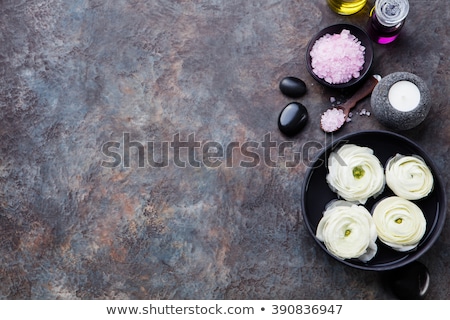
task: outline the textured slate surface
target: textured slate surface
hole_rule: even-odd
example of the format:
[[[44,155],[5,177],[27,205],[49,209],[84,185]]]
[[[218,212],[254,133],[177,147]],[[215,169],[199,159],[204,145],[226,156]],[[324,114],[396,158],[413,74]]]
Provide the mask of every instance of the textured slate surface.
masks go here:
[[[335,261],[318,248],[303,224],[300,206],[301,185],[310,158],[330,140],[319,130],[319,114],[330,106],[330,96],[342,100],[347,96],[320,87],[307,73],[304,61],[305,48],[310,37],[328,24],[347,22],[364,26],[371,2],[360,13],[346,18],[332,13],[323,1],[249,1],[73,0],[1,0],[0,5],[0,185],[0,299],[393,299],[393,295],[380,283],[380,274],[352,269]],[[420,128],[403,133],[428,151],[442,172],[445,183],[449,180],[450,97],[449,28],[450,11],[445,1],[411,1],[411,11],[401,37],[390,46],[375,46],[374,72],[383,75],[398,71],[412,72],[423,78],[430,88],[434,106]],[[310,122],[298,137],[286,139],[276,128],[279,111],[291,100],[279,93],[278,82],[289,74],[304,79],[309,92],[299,100],[309,108]],[[428,299],[450,298],[450,230],[447,223],[436,245],[420,259],[433,275]],[[147,142],[154,142],[155,161],[163,160],[158,153],[168,143],[168,165],[161,168],[149,165],[147,157],[140,168],[137,146],[123,153],[126,137],[148,149]],[[372,117],[357,116],[335,136],[360,130],[385,129]],[[106,142],[121,143],[115,150],[123,160],[129,156],[130,164],[106,169],[101,163],[114,160],[101,152]],[[291,143],[285,158],[274,148],[264,154],[263,141],[270,139],[278,148],[283,141]],[[224,155],[205,165],[208,151],[220,156],[221,146]],[[301,157],[292,168],[285,165],[295,152]],[[356,109],[370,108],[369,99],[364,99]],[[256,159],[256,167],[239,167]],[[177,138],[184,147],[176,154]],[[247,155],[239,150],[245,142]]]

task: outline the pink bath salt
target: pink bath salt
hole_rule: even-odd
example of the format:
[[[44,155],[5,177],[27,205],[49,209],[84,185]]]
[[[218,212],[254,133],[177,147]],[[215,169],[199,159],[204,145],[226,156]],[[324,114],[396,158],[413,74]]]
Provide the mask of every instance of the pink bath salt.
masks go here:
[[[334,108],[332,108],[323,113],[322,117],[321,118],[321,128],[326,132],[333,132],[339,129],[346,121],[345,115],[342,109]]]
[[[361,69],[363,69],[365,48],[357,38],[351,34],[349,30],[344,29],[340,34],[326,34],[317,40],[314,44],[310,52],[312,71],[320,78],[331,84],[339,84],[348,82],[353,78],[359,78]]]

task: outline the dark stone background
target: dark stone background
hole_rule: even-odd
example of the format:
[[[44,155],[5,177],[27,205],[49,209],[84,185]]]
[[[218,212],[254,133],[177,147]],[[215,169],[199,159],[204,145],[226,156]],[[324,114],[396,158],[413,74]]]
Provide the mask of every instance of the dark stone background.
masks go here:
[[[308,153],[294,168],[288,168],[283,155],[271,154],[276,166],[265,165],[261,143],[267,134],[277,145],[289,140],[295,152],[306,148],[311,158],[329,139],[319,128],[319,114],[330,106],[330,96],[345,99],[347,94],[322,88],[310,77],[305,66],[305,48],[312,35],[327,25],[343,22],[364,26],[373,0],[358,14],[346,17],[334,14],[323,1],[227,0],[193,1],[142,0],[0,0],[0,193],[0,298],[7,299],[391,299],[395,298],[382,284],[378,273],[352,269],[332,259],[318,247],[306,230],[301,214],[301,187],[308,164]],[[450,11],[447,1],[411,0],[411,11],[400,39],[388,46],[375,45],[374,72],[383,75],[398,71],[412,72],[423,78],[431,90],[433,101],[432,110],[423,124],[403,134],[420,144],[434,159],[446,184],[449,178],[450,95],[449,32]],[[238,162],[251,160],[236,149],[222,157],[218,167],[194,166],[204,155],[201,147],[191,156],[183,148],[180,156],[187,168],[176,167],[174,150],[170,149],[168,167],[156,168],[146,163],[139,169],[137,149],[132,147],[130,167],[105,168],[100,164],[113,160],[102,153],[102,145],[109,141],[123,142],[124,133],[129,133],[131,141],[155,141],[155,149],[160,151],[162,142],[187,141],[189,134],[203,145],[211,140],[221,145],[249,142],[261,161],[255,168],[241,168]],[[305,79],[309,92],[299,100],[309,108],[310,120],[303,132],[294,138],[285,138],[277,129],[279,111],[291,100],[278,91],[278,82],[288,74]],[[439,240],[420,260],[428,266],[432,275],[428,299],[446,299],[450,297],[450,230],[447,222]],[[336,136],[367,129],[384,129],[374,117],[355,116]],[[365,98],[356,109],[370,109],[370,100]]]

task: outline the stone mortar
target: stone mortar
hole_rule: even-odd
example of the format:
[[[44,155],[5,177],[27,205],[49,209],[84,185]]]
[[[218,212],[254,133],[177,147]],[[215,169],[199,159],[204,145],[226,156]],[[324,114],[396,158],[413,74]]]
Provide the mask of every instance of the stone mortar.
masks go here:
[[[373,113],[379,122],[389,128],[398,131],[408,130],[417,126],[422,123],[428,114],[431,107],[431,99],[430,92],[426,84],[421,78],[414,74],[407,72],[395,72],[381,79],[380,81],[374,89],[371,96],[371,105]],[[416,108],[407,112],[400,111],[396,109],[390,104],[388,96],[389,90],[394,84],[405,79],[413,83],[418,87],[421,94],[420,102]]]

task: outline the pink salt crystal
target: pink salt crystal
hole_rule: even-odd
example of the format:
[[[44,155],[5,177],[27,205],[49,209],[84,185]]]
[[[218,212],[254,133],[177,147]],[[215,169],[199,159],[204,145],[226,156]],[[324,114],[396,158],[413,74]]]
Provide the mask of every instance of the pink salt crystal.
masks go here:
[[[353,78],[359,77],[364,64],[364,56],[365,48],[357,38],[351,34],[349,30],[344,29],[340,34],[326,34],[317,40],[310,51],[312,71],[320,78],[331,84],[336,84],[345,83],[349,81]]]
[[[321,128],[326,132],[331,132],[335,131],[341,127],[345,122],[346,120],[345,115],[342,109],[334,108],[332,108],[323,113],[322,117],[321,118]]]

